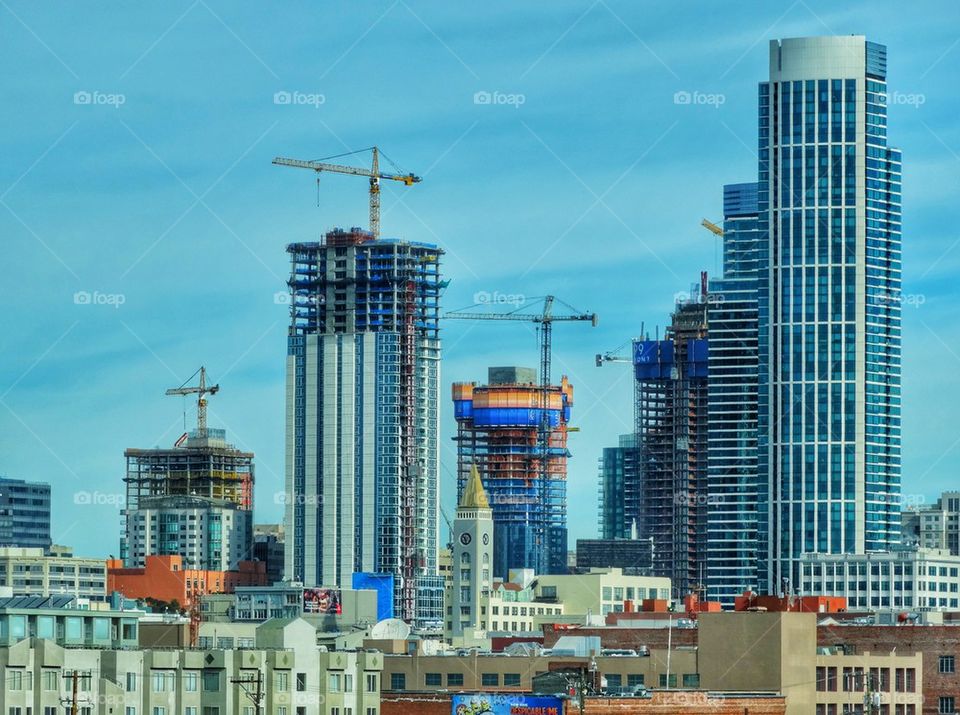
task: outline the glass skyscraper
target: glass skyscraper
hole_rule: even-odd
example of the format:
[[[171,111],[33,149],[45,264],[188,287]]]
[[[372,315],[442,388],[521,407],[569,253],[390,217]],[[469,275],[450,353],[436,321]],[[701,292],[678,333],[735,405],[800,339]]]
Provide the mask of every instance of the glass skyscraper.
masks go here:
[[[759,233],[758,352],[760,359],[758,394],[758,586],[761,592],[776,592],[797,586],[801,552],[856,553],[884,550],[899,540],[901,295],[900,152],[887,146],[886,49],[859,36],[784,39],[770,43],[770,79],[759,86]]]
[[[708,491],[706,582],[708,598],[732,607],[734,598],[748,588],[756,588],[758,481],[757,458],[757,394],[759,362],[757,350],[758,240],[758,184],[752,182],[726,185],[723,192],[723,278],[710,280],[707,303],[709,347],[708,428],[707,453]]]

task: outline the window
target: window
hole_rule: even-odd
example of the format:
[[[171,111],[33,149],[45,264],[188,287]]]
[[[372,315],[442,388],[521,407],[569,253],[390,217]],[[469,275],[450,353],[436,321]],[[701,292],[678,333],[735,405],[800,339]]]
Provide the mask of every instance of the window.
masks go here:
[[[344,674],[344,692],[351,693],[354,691],[353,680],[354,676],[350,673]]]
[[[137,673],[133,672],[126,672],[126,692],[133,692],[137,690]]]
[[[464,682],[464,677],[462,673],[447,673],[447,686],[463,686]]]
[[[184,708],[184,715],[197,715],[197,707],[193,706],[188,706]]]
[[[425,685],[437,687],[442,685],[442,678],[441,673],[425,673]]]
[[[955,673],[955,657],[952,655],[941,655],[939,658],[939,673]]]
[[[219,715],[219,706],[204,706],[202,711],[204,715]]]
[[[197,692],[199,677],[197,671],[183,671],[182,676],[183,688],[185,692]]]
[[[487,687],[495,687],[500,685],[499,673],[483,673],[481,676],[481,682],[482,686]]]
[[[203,692],[219,692],[220,688],[220,671],[206,670],[203,673]]]
[[[405,673],[391,673],[391,690],[405,690]]]
[[[155,706],[152,710],[152,715],[166,715],[166,707],[162,706]]]
[[[628,687],[634,687],[644,685],[644,674],[631,673],[627,675],[627,683]]]
[[[947,714],[955,713],[955,698],[952,696],[941,696],[939,699],[938,713]]]
[[[153,692],[166,692],[174,690],[174,671],[152,670],[152,688]],[[160,715],[166,715],[164,713]]]
[[[694,673],[692,674],[683,674],[682,679],[682,684],[684,688],[699,688],[700,681],[699,678],[699,674]]]
[[[607,686],[609,690],[620,689],[622,686],[622,674],[606,674],[605,677],[607,682]]]
[[[659,684],[661,688],[665,687],[676,688],[677,686],[677,678],[676,674],[670,674],[669,679],[669,683],[668,685],[667,675],[662,673],[659,676]]]
[[[45,669],[41,673],[42,689],[48,691],[58,691],[58,671]]]
[[[289,688],[289,673],[285,671],[275,671],[274,676],[274,689],[282,691],[287,691]]]
[[[377,675],[374,673],[366,673],[366,692],[370,693],[378,691],[377,679]]]
[[[342,676],[341,673],[330,672],[328,676],[328,691],[334,693],[341,692],[341,680]]]
[[[503,685],[506,686],[519,687],[521,683],[520,674],[518,673],[505,673],[503,679]]]
[[[303,672],[297,672],[296,675],[296,689],[298,692],[302,692],[306,691],[307,683],[307,674]]]
[[[15,668],[7,668],[6,685],[9,690],[23,690],[23,669]]]

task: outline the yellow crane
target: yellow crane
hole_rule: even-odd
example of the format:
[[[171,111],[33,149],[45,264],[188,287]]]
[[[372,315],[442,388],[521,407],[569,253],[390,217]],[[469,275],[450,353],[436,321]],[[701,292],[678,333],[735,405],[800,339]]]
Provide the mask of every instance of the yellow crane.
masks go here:
[[[198,394],[197,408],[198,436],[205,437],[207,433],[206,412],[206,403],[205,395],[209,394],[211,395],[216,394],[219,390],[219,385],[206,386],[206,374],[205,367],[201,366],[190,378],[179,387],[167,389],[165,395],[181,395]],[[187,383],[194,379],[199,373],[199,385],[187,387]]]
[[[701,220],[701,225],[706,228],[717,237],[722,237],[725,232],[721,227],[705,218]]]
[[[375,146],[369,148],[316,160],[304,160],[281,157],[274,158],[272,162],[274,165],[313,170],[319,183],[319,173],[326,172],[369,177],[369,216],[370,230],[375,240],[380,236],[380,188],[379,184],[381,179],[399,181],[408,186],[421,182],[423,178],[411,173],[382,173],[379,167],[379,158],[382,152]],[[372,164],[371,169],[328,163],[328,160],[365,152],[372,151]],[[388,162],[392,162],[384,155]]]

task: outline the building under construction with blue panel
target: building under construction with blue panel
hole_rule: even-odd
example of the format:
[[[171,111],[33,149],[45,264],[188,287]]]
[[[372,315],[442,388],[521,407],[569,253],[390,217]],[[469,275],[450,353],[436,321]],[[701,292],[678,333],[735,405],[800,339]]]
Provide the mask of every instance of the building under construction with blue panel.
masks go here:
[[[531,568],[537,573],[566,573],[567,537],[566,518],[567,432],[573,401],[573,390],[565,376],[559,385],[542,390],[534,368],[489,368],[487,385],[472,383],[454,383],[452,392],[458,429],[456,438],[458,457],[458,498],[462,494],[472,467],[477,466],[493,510],[494,530],[494,577],[506,579],[510,569]],[[544,422],[549,428],[545,449],[537,437]]]
[[[635,519],[639,538],[653,540],[653,574],[671,578],[676,595],[681,596],[699,586],[705,566],[707,511],[707,394],[708,360],[706,275],[699,290],[692,292],[695,297],[678,302],[663,340],[640,339],[634,342],[634,364],[636,383],[637,497],[635,514],[623,514],[628,522]]]

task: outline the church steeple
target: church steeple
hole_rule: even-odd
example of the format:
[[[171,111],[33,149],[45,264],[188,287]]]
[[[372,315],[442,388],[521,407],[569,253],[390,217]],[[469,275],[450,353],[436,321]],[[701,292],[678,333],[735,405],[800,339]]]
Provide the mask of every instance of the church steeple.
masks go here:
[[[490,507],[488,496],[484,488],[476,465],[472,465],[470,477],[468,479],[462,496],[460,501],[459,508],[472,509],[489,509]]]

